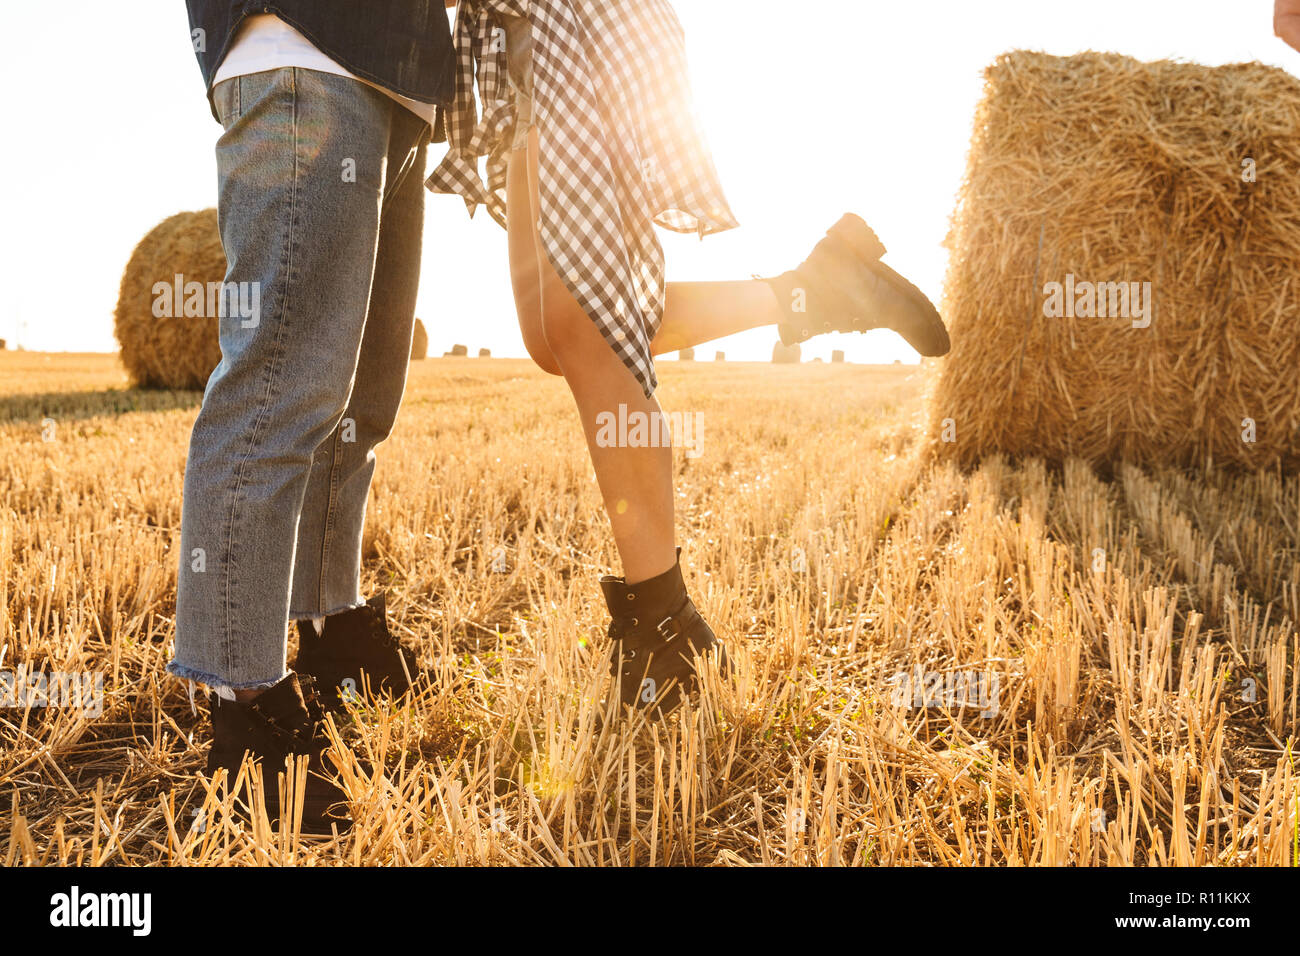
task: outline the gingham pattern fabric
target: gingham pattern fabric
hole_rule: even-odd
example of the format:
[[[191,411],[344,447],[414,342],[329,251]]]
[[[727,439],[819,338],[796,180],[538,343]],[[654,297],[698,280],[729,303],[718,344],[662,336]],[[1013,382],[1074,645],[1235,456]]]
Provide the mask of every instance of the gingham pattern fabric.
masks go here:
[[[545,251],[559,276],[649,396],[657,385],[650,344],[662,321],[666,290],[664,255],[653,225],[702,236],[736,227],[693,108],[682,28],[668,0],[461,0],[455,32],[457,71],[454,102],[443,118],[450,152],[425,183],[434,192],[460,194],[472,213],[484,203],[495,220],[505,227],[507,161],[515,118],[515,93],[509,80],[502,14],[526,17],[532,25],[534,121],[539,135],[540,233]],[[479,157],[488,157],[486,186],[479,174]]]

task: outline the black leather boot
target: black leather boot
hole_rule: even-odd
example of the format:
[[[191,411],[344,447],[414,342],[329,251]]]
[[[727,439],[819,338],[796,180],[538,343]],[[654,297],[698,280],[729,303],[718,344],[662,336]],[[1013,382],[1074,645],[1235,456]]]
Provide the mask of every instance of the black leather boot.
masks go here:
[[[332,824],[343,832],[351,827],[344,793],[332,780],[322,758],[329,742],[322,725],[323,713],[310,680],[293,673],[247,704],[221,699],[214,693],[208,694],[214,738],[206,766],[209,777],[223,767],[228,773],[228,785],[233,785],[246,752],[262,762],[263,790],[268,816],[274,824],[281,812],[276,773],[284,773],[287,756],[308,756],[308,775],[304,795],[301,827],[304,832],[329,833]]]
[[[782,343],[789,346],[827,332],[860,332],[884,327],[895,331],[923,356],[938,356],[948,353],[950,344],[946,328],[933,304],[917,287],[879,260],[886,250],[865,221],[851,213],[844,216],[817,245],[807,260],[793,271],[765,280],[773,289],[787,318],[778,327]]]
[[[407,692],[419,670],[416,652],[405,647],[389,631],[386,618],[386,596],[382,593],[370,599],[364,606],[326,617],[321,635],[317,635],[311,621],[298,621],[299,651],[293,670],[312,677],[319,688],[322,702],[326,710],[339,710],[343,693],[352,693],[361,696],[368,680],[371,693],[375,695],[390,694],[395,698]]]
[[[679,561],[668,571],[649,580],[630,586],[622,577],[602,576],[600,584],[612,619],[607,633],[611,641],[610,672],[619,687],[620,698],[624,706],[649,707],[653,716],[665,715],[699,686],[695,661],[712,651],[723,675],[729,670],[725,648],[700,615],[687,593],[680,569],[680,549],[676,549]]]

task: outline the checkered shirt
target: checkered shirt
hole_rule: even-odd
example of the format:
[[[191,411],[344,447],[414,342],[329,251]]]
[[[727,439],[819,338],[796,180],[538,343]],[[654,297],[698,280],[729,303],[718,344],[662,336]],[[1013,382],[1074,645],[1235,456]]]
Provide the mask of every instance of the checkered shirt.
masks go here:
[[[498,15],[525,16],[532,25],[533,110],[539,138],[540,235],[548,258],[566,286],[649,396],[657,385],[650,344],[661,323],[666,295],[664,255],[653,225],[678,232],[705,235],[736,227],[693,107],[682,26],[668,0],[461,0],[455,31],[457,66],[454,103],[441,117],[450,151],[425,183],[434,192],[462,195],[472,216],[480,203],[505,227],[507,163],[515,120],[515,95],[508,73],[505,32]],[[479,172],[479,157],[488,157],[486,186]]]

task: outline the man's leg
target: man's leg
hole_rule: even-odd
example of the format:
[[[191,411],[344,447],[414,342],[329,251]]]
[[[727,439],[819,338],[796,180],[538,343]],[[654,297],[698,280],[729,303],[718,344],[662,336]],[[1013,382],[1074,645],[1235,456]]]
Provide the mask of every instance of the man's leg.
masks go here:
[[[374,447],[390,435],[405,387],[414,325],[421,256],[427,149],[430,131],[427,123],[400,107],[394,109],[393,138],[388,160],[388,191],[381,214],[376,262],[354,387],[340,424],[315,453],[298,529],[290,619],[321,618],[361,606],[365,602],[359,591],[362,537],[368,495],[376,462]]]
[[[338,424],[349,400],[364,332],[376,252],[393,112],[389,98],[349,78],[290,68],[240,77],[218,99],[226,132],[218,142],[219,216],[228,263],[227,283],[252,283],[260,292],[260,313],[252,323],[233,316],[220,320],[222,361],[209,380],[192,436],[185,477],[175,655],[167,671],[229,692],[273,686],[285,676],[286,627],[298,521],[313,455]]]

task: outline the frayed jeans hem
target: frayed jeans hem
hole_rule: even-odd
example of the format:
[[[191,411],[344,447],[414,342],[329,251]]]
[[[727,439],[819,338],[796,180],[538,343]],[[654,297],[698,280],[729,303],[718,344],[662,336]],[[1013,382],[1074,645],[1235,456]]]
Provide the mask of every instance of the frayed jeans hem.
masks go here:
[[[203,685],[216,692],[256,689],[268,689],[278,684],[288,675],[288,671],[275,678],[253,681],[231,682],[217,676],[173,661],[166,666],[166,672],[172,676]]]
[[[290,621],[308,621],[316,618],[327,617],[364,607],[368,603],[364,600],[357,601],[337,607],[331,610],[325,611],[290,611],[288,616]]]

